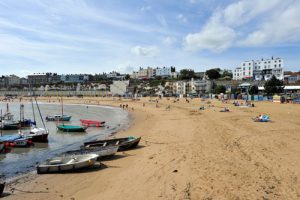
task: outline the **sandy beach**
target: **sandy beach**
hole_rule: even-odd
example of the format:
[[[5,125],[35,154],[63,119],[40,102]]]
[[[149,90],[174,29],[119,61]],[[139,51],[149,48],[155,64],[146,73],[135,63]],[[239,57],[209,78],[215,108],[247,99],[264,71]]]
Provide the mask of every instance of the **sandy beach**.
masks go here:
[[[82,103],[118,106],[125,103],[129,105],[128,111],[133,115],[133,124],[128,130],[121,132],[116,136],[136,135],[142,137],[139,148],[132,150],[118,153],[114,159],[103,161],[103,166],[96,170],[80,173],[40,175],[34,175],[26,181],[22,181],[18,184],[8,185],[5,192],[10,192],[14,189],[13,193],[2,199],[9,200],[33,200],[37,199],[54,200],[60,199],[79,200],[84,199],[88,200],[105,199],[123,200],[144,199],[179,199],[207,200],[218,199],[300,199],[300,105],[263,102],[255,103],[256,107],[252,108],[235,107],[231,104],[225,104],[214,99],[211,103],[215,106],[209,109],[207,102],[199,99],[194,99],[187,103],[184,98],[174,104],[173,98],[160,100],[157,107],[155,102],[150,102],[148,98],[144,98],[139,101],[123,100],[104,98],[66,98],[63,103]],[[250,119],[260,114],[266,114],[270,115],[272,122],[266,123],[256,123]],[[224,113],[219,112],[223,106],[229,107],[232,112]],[[199,111],[200,105],[204,105],[207,109]],[[52,96],[51,101],[58,100]]]

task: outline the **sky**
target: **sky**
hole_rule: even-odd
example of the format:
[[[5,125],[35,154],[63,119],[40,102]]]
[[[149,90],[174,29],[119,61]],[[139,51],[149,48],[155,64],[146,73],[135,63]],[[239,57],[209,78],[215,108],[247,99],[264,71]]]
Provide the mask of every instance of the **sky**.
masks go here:
[[[184,68],[190,68],[196,71],[203,71],[215,67],[230,69],[237,67],[242,61],[259,59],[264,58],[279,57],[284,59],[285,70],[300,71],[300,0],[179,0],[175,1],[167,0],[26,0],[0,0],[0,75],[15,74],[21,76],[36,73],[52,72],[61,74],[72,73],[87,73],[91,74],[107,72],[114,70],[124,73],[130,73],[140,67],[152,67],[175,66],[178,71]]]

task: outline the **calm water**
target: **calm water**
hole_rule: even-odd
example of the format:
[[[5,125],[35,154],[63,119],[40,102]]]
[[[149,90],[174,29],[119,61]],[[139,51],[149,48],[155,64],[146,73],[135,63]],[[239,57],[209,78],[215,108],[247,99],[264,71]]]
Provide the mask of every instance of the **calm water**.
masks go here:
[[[34,170],[36,163],[57,155],[66,151],[79,148],[83,142],[99,138],[104,138],[114,132],[128,127],[130,123],[128,113],[120,109],[102,106],[95,106],[89,105],[88,107],[85,105],[64,105],[64,113],[72,116],[70,122],[64,124],[71,124],[78,125],[80,124],[79,119],[89,119],[105,121],[108,126],[104,128],[89,127],[85,133],[66,133],[57,130],[55,122],[44,122],[48,130],[49,128],[48,144],[36,143],[33,147],[27,148],[14,148],[11,152],[4,154],[0,154],[0,178],[4,176],[6,178],[15,176],[28,171]],[[61,106],[56,104],[43,104],[39,104],[44,120],[46,115],[61,114]],[[19,103],[11,103],[9,106],[10,110],[15,116],[15,120],[19,120]],[[33,113],[31,108],[31,104],[26,103],[25,106],[25,118],[33,119]],[[41,120],[35,105],[35,114],[38,127],[43,127]],[[0,108],[3,110],[3,114],[6,110],[6,103],[0,103]],[[4,131],[3,135],[16,133],[19,131]]]

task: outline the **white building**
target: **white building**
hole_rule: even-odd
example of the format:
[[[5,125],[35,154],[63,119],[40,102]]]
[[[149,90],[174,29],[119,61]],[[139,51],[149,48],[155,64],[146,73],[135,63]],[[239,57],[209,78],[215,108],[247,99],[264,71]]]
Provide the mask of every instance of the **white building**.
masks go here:
[[[110,85],[110,91],[112,94],[113,95],[124,95],[128,92],[127,91],[129,84],[129,80],[125,81],[113,81],[113,84]]]
[[[187,91],[186,92],[187,83],[184,81],[176,81],[178,82],[174,82],[173,85],[173,94],[180,95],[185,95]]]
[[[273,57],[270,59],[263,60],[265,59],[254,61],[255,60],[242,62],[239,67],[235,68],[233,72],[233,80],[241,80],[247,78],[251,78],[255,80],[269,80],[273,75],[277,78],[281,80],[285,79],[284,78],[284,73],[283,69],[284,65],[283,59],[279,58],[274,59]]]
[[[20,77],[19,77],[15,75],[10,75],[5,77],[5,81],[7,86],[18,85],[20,84]]]
[[[156,68],[155,73],[156,76],[166,77],[170,77],[172,75],[171,68],[172,67],[164,67],[162,68]]]
[[[210,91],[211,89],[211,82],[208,80],[195,80],[192,78],[187,84],[187,93],[190,94],[195,94],[200,95],[198,94],[203,94]]]

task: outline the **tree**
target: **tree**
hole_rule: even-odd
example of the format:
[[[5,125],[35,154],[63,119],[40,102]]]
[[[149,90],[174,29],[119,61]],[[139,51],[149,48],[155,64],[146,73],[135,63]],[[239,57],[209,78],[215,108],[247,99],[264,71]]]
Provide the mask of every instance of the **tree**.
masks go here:
[[[209,69],[211,70],[207,70],[205,74],[208,76],[210,80],[212,80],[220,78],[221,76],[218,70],[219,69]]]
[[[233,74],[228,71],[224,71],[221,77],[224,78],[228,78],[229,76],[231,80],[233,76]]]
[[[125,75],[125,80],[129,80],[130,79],[130,75],[128,74]]]
[[[283,91],[283,81],[281,81],[278,79],[273,75],[271,79],[267,81],[266,82],[264,86],[265,90],[265,93],[269,95],[272,95],[278,93],[282,93]]]
[[[254,85],[250,87],[249,91],[248,91],[250,95],[254,95],[258,94],[258,86],[256,85]]]
[[[216,94],[225,93],[226,91],[226,87],[223,85],[218,85],[220,86],[216,86],[215,90],[214,88],[214,93]]]
[[[195,74],[194,70],[190,69],[183,69],[181,70],[180,71],[180,76],[179,78],[183,80],[187,80],[193,78],[194,78]]]

